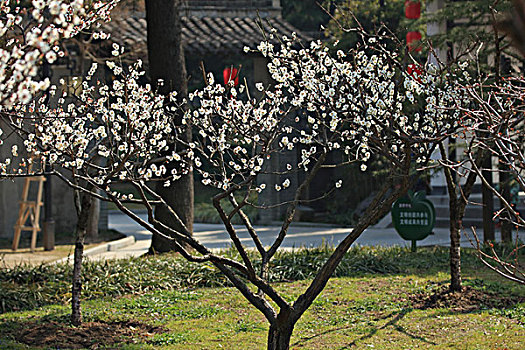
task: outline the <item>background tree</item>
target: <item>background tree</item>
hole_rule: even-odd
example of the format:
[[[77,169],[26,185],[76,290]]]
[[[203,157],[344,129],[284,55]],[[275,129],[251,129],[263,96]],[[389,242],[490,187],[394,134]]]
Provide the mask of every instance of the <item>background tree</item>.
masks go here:
[[[404,16],[404,0],[393,0],[389,1],[377,0],[368,1],[362,0],[353,0],[349,1],[324,1],[325,8],[333,7],[333,14],[327,26],[326,35],[334,40],[339,40],[341,47],[348,48],[353,47],[360,39],[359,33],[348,29],[354,28],[358,25],[367,31],[375,31],[383,25],[401,41],[404,39],[408,26],[415,26],[413,21],[407,21]],[[417,22],[417,26],[421,26],[421,22]],[[414,27],[410,29],[416,30]]]
[[[495,33],[493,29],[494,25],[501,18],[493,18],[510,11],[512,2],[511,0],[481,0],[479,1],[443,1],[443,7],[432,13],[426,13],[419,21],[425,24],[431,22],[440,23],[446,23],[446,32],[434,35],[430,38],[434,47],[448,49],[450,45],[453,45],[453,50],[450,54],[452,59],[460,57],[473,48],[479,49],[478,53],[480,57],[480,67],[482,72],[489,73],[494,71],[494,57],[490,57],[498,47],[507,55],[517,57],[515,51],[511,49],[509,41],[502,37],[500,32],[495,41]],[[480,44],[484,45],[480,48]]]
[[[476,72],[480,79],[488,79],[498,82],[502,76],[520,72],[511,72],[510,58],[522,60],[511,46],[510,42],[503,31],[499,30],[498,24],[501,19],[501,14],[510,12],[511,0],[483,0],[481,1],[446,1],[441,9],[434,13],[426,15],[422,20],[428,22],[446,23],[447,29],[445,33],[434,35],[431,40],[434,47],[439,47],[448,51],[448,60],[462,59],[469,55],[476,56],[478,66]],[[493,214],[494,210],[494,197],[488,187],[482,184],[483,220],[484,241],[495,241]],[[493,165],[493,156],[486,152],[483,166],[485,179],[492,187]],[[498,184],[508,201],[510,195],[509,182],[505,176],[506,172],[502,172]],[[503,241],[509,242],[511,238],[511,228],[505,220],[501,222],[501,236]]]
[[[479,177],[487,188],[494,195],[503,203],[503,207],[495,213],[494,217],[507,222],[508,226],[513,227],[516,236],[513,248],[504,256],[495,249],[492,242],[486,249],[480,245],[475,228],[473,230],[480,259],[490,268],[507,278],[521,284],[525,284],[525,272],[519,261],[525,247],[520,239],[519,234],[525,226],[525,221],[517,209],[518,198],[507,199],[502,191],[492,184],[484,177],[485,171],[482,164],[476,163],[474,153],[485,152],[498,156],[501,166],[490,171],[505,172],[506,177],[512,179],[512,184],[515,189],[515,197],[519,197],[517,192],[525,190],[525,182],[523,178],[523,173],[525,166],[524,130],[525,92],[522,78],[513,78],[499,84],[493,84],[481,87],[477,85],[463,87],[471,94],[472,102],[468,111],[470,121],[468,125],[469,132],[475,131],[466,150],[467,160],[462,166]]]
[[[525,284],[525,272],[519,260],[525,247],[520,239],[519,234],[525,223],[517,208],[519,197],[518,192],[524,190],[523,174],[525,157],[524,150],[524,95],[522,78],[511,78],[464,87],[469,93],[473,102],[467,112],[470,120],[469,127],[469,135],[474,130],[473,137],[467,149],[467,159],[470,163],[470,171],[480,177],[486,189],[498,198],[503,206],[494,215],[502,221],[502,229],[506,227],[505,237],[510,238],[514,227],[516,236],[513,248],[505,255],[495,249],[492,243],[486,248],[481,245],[475,230],[473,231],[479,258],[491,269],[509,279],[521,284]],[[516,0],[511,14],[501,21],[494,24],[494,28],[509,35],[515,48],[524,56],[525,52],[523,45],[525,36],[524,28],[525,2],[521,0]],[[488,172],[475,159],[473,154],[485,152],[498,157],[500,165],[496,170],[499,174],[500,178],[507,179],[508,184],[502,188],[496,188],[491,181],[491,177],[486,176]],[[510,189],[511,185],[514,192],[512,196]]]
[[[504,34],[498,29],[498,14],[508,8],[510,1],[489,0],[476,2],[462,1],[458,2],[446,1],[443,8],[434,13],[427,13],[421,18],[420,23],[446,23],[446,32],[428,38],[434,49],[440,48],[447,51],[446,63],[451,64],[475,56],[477,64],[476,68],[471,67],[468,72],[477,79],[497,81],[501,79],[503,66],[502,62],[506,62],[505,55],[516,54],[510,50]],[[441,163],[445,166],[444,170],[449,200],[450,237],[451,241],[450,254],[451,280],[451,291],[461,291],[461,259],[460,236],[463,231],[462,220],[477,177],[476,172],[470,172],[462,167],[463,156],[457,152],[473,136],[460,133],[449,139],[448,148],[441,146]],[[483,220],[484,241],[495,240],[493,213],[494,200],[492,193],[488,187],[482,183]],[[484,178],[492,185],[492,153],[479,150],[472,157],[474,162],[480,167],[484,169]],[[510,239],[509,226],[504,221],[502,225],[502,237],[505,241]],[[505,194],[509,192],[507,182],[502,175],[500,179],[500,186]]]
[[[284,19],[295,27],[303,31],[316,32],[318,33],[322,31],[321,26],[325,26],[331,18],[323,8],[322,5],[327,6],[329,12],[331,7],[331,3],[323,3],[322,1],[310,0],[281,0],[282,12]]]
[[[440,162],[444,171],[449,199],[449,219],[450,241],[450,251],[449,255],[450,261],[450,292],[458,292],[462,291],[461,263],[461,234],[464,230],[462,222],[469,199],[470,195],[472,194],[477,176],[476,172],[464,172],[462,166],[453,159],[450,159],[449,153],[446,149],[444,144],[440,142],[439,147],[441,158]],[[475,156],[473,160],[479,167],[486,157],[486,152],[480,151]],[[461,177],[466,177],[465,183],[461,184]],[[455,176],[459,173],[464,176]],[[463,134],[460,138],[464,139]]]
[[[187,78],[182,38],[181,6],[184,1],[178,0],[146,0],[147,39],[149,68],[149,73],[152,83],[159,92],[166,95],[176,91],[179,101],[187,96]],[[193,233],[193,216],[194,202],[193,175],[191,171],[167,186],[161,184],[157,186],[156,191],[175,211],[186,227],[188,235]],[[177,222],[173,220],[168,210],[163,205],[155,208],[155,216],[162,222],[178,231],[183,231]],[[174,249],[170,241],[165,239],[161,236],[153,235],[150,252],[166,252]],[[187,145],[191,140],[191,129],[187,128],[183,133],[184,137],[179,140]],[[182,121],[182,114],[174,121],[179,126]]]

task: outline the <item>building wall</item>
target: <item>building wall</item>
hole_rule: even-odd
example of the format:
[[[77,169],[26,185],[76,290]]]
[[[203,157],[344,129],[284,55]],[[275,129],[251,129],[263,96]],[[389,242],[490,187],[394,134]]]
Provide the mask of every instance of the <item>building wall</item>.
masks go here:
[[[16,222],[19,208],[19,200],[22,190],[23,180],[19,179],[0,179],[0,237],[12,237],[13,233],[13,228]],[[11,156],[11,148],[14,144],[14,137],[10,137],[4,140],[4,144],[0,148],[0,162]],[[5,137],[10,131],[5,122],[4,123],[0,117],[0,129],[4,130],[2,137]]]
[[[77,220],[76,211],[73,198],[73,190],[64,182],[60,179],[54,176],[51,178],[52,184],[52,213],[55,224],[55,232],[59,234],[74,234]],[[0,237],[5,238],[12,238],[14,233],[14,226],[17,220],[19,211],[23,187],[25,180],[22,178],[12,179],[8,178],[6,179],[0,179]],[[20,144],[20,140],[17,136],[13,134],[5,140],[3,145],[0,148],[0,162],[11,155],[11,147],[16,143]],[[53,67],[53,83],[57,84],[60,78],[70,75],[70,71],[64,67]],[[108,228],[108,223],[107,212],[103,212],[100,216],[98,228],[104,230]],[[3,138],[7,136],[11,129],[0,118],[0,127],[4,132]],[[29,200],[36,200],[36,186],[34,183],[30,190]],[[44,212],[44,207],[42,207],[40,217],[40,227],[43,228]],[[106,210],[106,205],[101,205],[102,210]],[[39,240],[43,232],[39,231]],[[30,232],[23,232],[22,235],[26,235]],[[19,150],[24,149],[20,145]]]

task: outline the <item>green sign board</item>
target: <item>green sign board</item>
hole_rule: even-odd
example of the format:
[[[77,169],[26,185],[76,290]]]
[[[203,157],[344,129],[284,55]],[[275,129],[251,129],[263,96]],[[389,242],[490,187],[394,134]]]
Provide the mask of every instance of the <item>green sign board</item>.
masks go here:
[[[432,231],[435,224],[435,210],[433,204],[426,197],[424,192],[420,191],[416,193],[409,191],[407,195],[397,200],[393,205],[391,213],[394,226],[396,230],[403,239],[413,241],[413,249],[415,246],[415,241],[425,239]]]

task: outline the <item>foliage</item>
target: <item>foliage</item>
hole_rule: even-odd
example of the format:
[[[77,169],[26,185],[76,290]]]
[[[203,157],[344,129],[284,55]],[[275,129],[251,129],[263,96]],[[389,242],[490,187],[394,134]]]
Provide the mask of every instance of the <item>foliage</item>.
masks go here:
[[[133,258],[114,261],[86,261],[83,266],[84,271],[82,296],[87,299],[122,296],[128,294],[140,295],[160,290],[177,290],[202,287],[217,287],[231,285],[217,269],[211,266],[188,262],[179,255],[162,255],[143,258]],[[1,312],[38,308],[44,305],[55,303],[66,303],[70,297],[70,282],[72,267],[67,264],[51,264],[34,267],[23,265],[8,269],[0,269],[0,282]],[[448,261],[447,250],[439,247],[419,249],[417,253],[411,253],[405,248],[394,247],[390,248],[355,247],[348,252],[334,273],[335,277],[352,277],[372,274],[376,275],[414,273],[434,273],[439,270],[446,270]],[[273,282],[304,280],[311,279],[333,252],[333,247],[325,246],[312,249],[302,249],[292,252],[279,252],[274,258],[269,279]],[[475,269],[481,266],[471,249],[463,254],[464,265]],[[238,260],[238,255],[231,249],[224,254]],[[143,308],[150,308],[144,304]]]
[[[311,0],[281,0],[282,14],[285,20],[290,23],[295,27],[303,31],[308,31],[317,32],[321,30],[321,26],[326,24],[330,17],[323,8],[321,4],[330,6],[330,4],[325,4],[321,1]]]
[[[360,40],[359,33],[355,31],[348,31],[347,29],[354,28],[359,24],[368,32],[374,32],[380,29],[382,24],[398,38],[403,43],[405,35],[408,30],[415,30],[422,29],[420,23],[406,20],[404,14],[404,0],[392,0],[388,1],[376,0],[369,1],[363,0],[352,0],[350,1],[335,1],[335,11],[327,26],[326,35],[335,40],[339,40],[342,48],[350,48],[355,46]]]
[[[159,289],[177,289],[183,287],[226,285],[226,281],[216,270],[208,265],[197,265],[169,255],[163,255],[158,257],[130,259],[111,262],[98,262],[86,261],[83,265],[83,274],[82,293],[84,298],[89,299],[105,296],[117,296],[132,293],[142,293]],[[69,264],[57,264],[32,267],[21,265],[11,269],[2,269],[0,273],[2,300],[2,311],[33,308],[46,304],[59,302],[64,304],[71,297],[70,284],[72,268]]]
[[[479,65],[481,71],[487,74],[494,72],[491,55],[494,55],[496,50],[495,38],[496,34],[498,38],[498,45],[507,55],[516,57],[516,53],[509,44],[508,40],[502,31],[496,30],[498,22],[502,20],[502,16],[512,12],[512,0],[480,0],[478,1],[445,1],[443,7],[434,13],[428,14],[421,18],[421,23],[446,23],[447,29],[446,33],[436,35],[431,38],[433,46],[439,48],[447,48],[447,45],[453,44],[453,57],[460,57],[466,52],[470,51],[472,55],[478,55]]]

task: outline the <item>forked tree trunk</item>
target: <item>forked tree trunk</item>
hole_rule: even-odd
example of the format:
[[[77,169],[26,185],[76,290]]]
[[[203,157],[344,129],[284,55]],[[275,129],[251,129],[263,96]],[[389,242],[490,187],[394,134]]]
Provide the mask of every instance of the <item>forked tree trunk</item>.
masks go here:
[[[71,305],[72,309],[71,318],[71,323],[76,326],[80,325],[82,322],[82,318],[80,302],[81,292],[82,286],[81,279],[84,244],[90,213],[90,209],[94,199],[90,195],[84,194],[80,195],[79,191],[75,191],[75,201],[77,209],[77,215],[78,217],[76,229],[76,238],[74,256],[72,283],[72,296]]]
[[[475,173],[470,173],[463,187],[462,191],[458,191],[458,184],[455,179],[450,168],[444,166],[444,170],[449,198],[450,242],[450,249],[449,253],[450,263],[450,291],[454,292],[461,291],[461,257],[460,236],[462,228],[462,220],[464,216],[468,199],[471,193],[477,176]],[[448,161],[448,156],[443,144],[441,143],[439,147],[442,159]],[[476,163],[481,163],[483,154],[479,153],[476,157]]]

